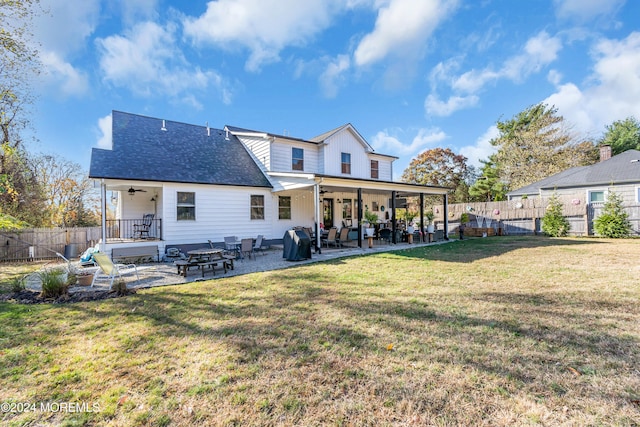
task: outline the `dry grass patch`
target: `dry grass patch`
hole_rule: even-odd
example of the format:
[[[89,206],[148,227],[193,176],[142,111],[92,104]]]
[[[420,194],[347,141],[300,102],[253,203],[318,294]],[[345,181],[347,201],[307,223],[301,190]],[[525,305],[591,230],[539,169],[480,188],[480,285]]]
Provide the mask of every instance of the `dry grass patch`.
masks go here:
[[[496,237],[332,261],[282,270],[150,290],[123,299],[55,306],[0,305],[0,402],[82,401],[99,404],[100,411],[88,413],[2,413],[5,423],[133,425],[583,425],[638,425],[640,418],[640,342],[639,272],[640,240],[563,239]]]

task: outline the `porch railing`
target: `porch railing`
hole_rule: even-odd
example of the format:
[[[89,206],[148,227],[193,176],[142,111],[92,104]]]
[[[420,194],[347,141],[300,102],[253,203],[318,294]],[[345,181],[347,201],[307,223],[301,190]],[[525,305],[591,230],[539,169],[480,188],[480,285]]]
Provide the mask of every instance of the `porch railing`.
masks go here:
[[[148,232],[141,226],[143,223],[142,217],[138,219],[126,219],[106,220],[106,235],[107,239],[157,239],[162,240],[162,234],[161,219],[153,219],[149,228],[148,227]]]

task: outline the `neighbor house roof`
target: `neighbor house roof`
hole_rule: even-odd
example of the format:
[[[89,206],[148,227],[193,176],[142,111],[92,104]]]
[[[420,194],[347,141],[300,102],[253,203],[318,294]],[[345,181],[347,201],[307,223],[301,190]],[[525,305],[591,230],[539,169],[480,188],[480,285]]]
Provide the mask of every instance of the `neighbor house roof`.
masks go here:
[[[187,183],[267,187],[271,188],[271,184],[239,140],[233,135],[222,130],[137,115],[116,111],[112,111],[112,149],[92,148],[89,178],[127,179],[132,180]]]
[[[521,188],[508,193],[509,196],[538,194],[540,190],[559,188],[586,187],[600,185],[625,184],[632,183],[640,183],[640,151],[634,150],[628,150],[607,160],[588,166],[583,166],[571,168]]]

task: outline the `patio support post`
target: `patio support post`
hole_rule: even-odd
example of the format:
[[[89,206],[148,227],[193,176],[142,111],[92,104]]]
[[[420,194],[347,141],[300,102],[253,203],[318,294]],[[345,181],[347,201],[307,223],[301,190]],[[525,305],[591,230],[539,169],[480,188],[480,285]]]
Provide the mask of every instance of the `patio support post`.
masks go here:
[[[362,189],[358,187],[357,192],[358,205],[357,214],[357,230],[358,247],[362,249],[362,227],[361,225],[363,217],[363,212],[362,207],[363,203],[362,196]]]
[[[420,219],[420,237],[424,242],[426,236],[424,224],[424,193],[420,193],[419,199],[420,207],[419,211]]]
[[[391,196],[391,207],[392,216],[391,214],[392,228],[392,243],[395,244],[397,243],[396,232],[396,191],[392,191]]]
[[[443,203],[444,225],[444,238],[445,240],[449,240],[448,234],[449,226],[449,222],[448,217],[449,219],[448,210],[448,195],[445,193],[443,196]]]
[[[319,224],[320,224],[320,203],[319,199],[320,195],[319,191],[319,185],[317,182],[314,186],[314,212],[315,232],[316,240],[315,245],[318,250],[321,254],[321,240]]]
[[[104,253],[106,252],[106,239],[107,235],[106,230],[106,218],[107,214],[106,203],[106,185],[103,178],[101,181],[101,238],[100,251]]]

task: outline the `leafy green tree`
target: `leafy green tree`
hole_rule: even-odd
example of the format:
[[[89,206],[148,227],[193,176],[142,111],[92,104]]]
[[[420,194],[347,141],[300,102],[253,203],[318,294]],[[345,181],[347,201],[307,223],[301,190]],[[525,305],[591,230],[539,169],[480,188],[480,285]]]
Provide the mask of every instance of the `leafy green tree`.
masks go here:
[[[493,160],[493,156],[491,156],[488,161],[482,161],[483,165],[481,172],[481,176],[473,183],[469,189],[469,194],[473,202],[474,201],[497,201],[506,200],[506,189],[505,185],[500,179],[499,172]]]
[[[563,214],[563,206],[556,193],[554,193],[549,200],[549,202],[545,214],[542,219],[542,231],[546,234],[552,237],[562,237],[567,235],[570,229],[570,224],[567,218]]]
[[[593,144],[586,142],[577,142],[565,127],[563,116],[558,115],[556,108],[541,103],[530,107],[519,113],[511,119],[497,122],[499,136],[492,140],[491,144],[496,147],[497,151],[492,158],[501,181],[505,186],[506,191],[517,189],[572,167],[591,164],[594,162],[594,149]]]
[[[633,117],[629,117],[623,120],[614,121],[611,125],[606,125],[606,130],[603,136],[599,141],[599,145],[610,145],[612,149],[612,153],[614,156],[630,149],[640,150],[640,122]]]
[[[401,178],[403,182],[418,184],[439,186],[451,188],[450,197],[450,203],[461,202],[469,201],[468,189],[470,180],[473,176],[473,168],[467,166],[466,157],[455,154],[450,148],[435,148],[424,151],[411,161],[410,165],[404,171]]]
[[[594,220],[594,229],[598,235],[610,238],[619,238],[628,237],[632,231],[632,226],[628,218],[629,214],[624,210],[622,197],[614,192],[610,192],[604,205],[602,214]]]

